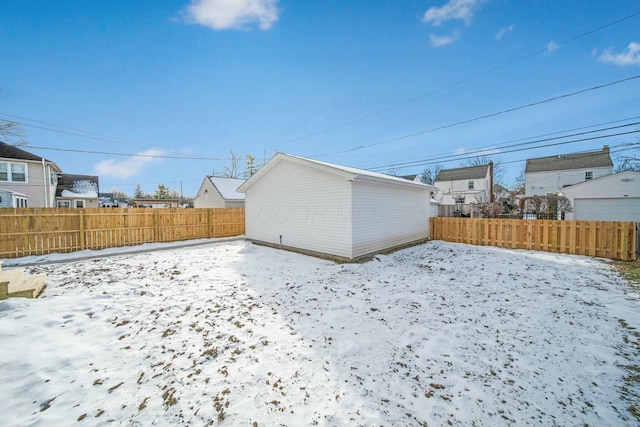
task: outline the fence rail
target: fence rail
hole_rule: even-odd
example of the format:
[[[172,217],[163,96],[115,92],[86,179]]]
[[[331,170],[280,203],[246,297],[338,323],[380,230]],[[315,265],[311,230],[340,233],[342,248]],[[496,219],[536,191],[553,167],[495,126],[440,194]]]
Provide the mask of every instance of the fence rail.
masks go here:
[[[170,208],[163,209],[127,208],[97,208],[75,209],[40,208],[21,208],[19,209],[0,209],[0,258],[12,258],[58,252],[64,253],[87,249],[101,249],[150,243],[169,242],[203,238],[226,237],[245,234],[245,220],[244,209],[239,208],[217,209],[192,209]]]
[[[532,220],[508,219],[480,219],[435,217],[430,219],[431,239],[478,245],[503,247],[513,249],[523,249],[582,255],[624,260],[637,260],[638,239],[636,222],[582,221]]]

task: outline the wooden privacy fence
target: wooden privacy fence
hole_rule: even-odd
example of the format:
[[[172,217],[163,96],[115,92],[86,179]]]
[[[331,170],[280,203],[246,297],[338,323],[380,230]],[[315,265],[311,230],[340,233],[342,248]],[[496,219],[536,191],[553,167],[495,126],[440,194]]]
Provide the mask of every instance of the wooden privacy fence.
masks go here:
[[[169,242],[205,238],[223,237],[241,235],[245,233],[245,220],[244,209],[240,208],[216,209],[150,208],[97,208],[75,209],[41,208],[23,208],[19,209],[0,209],[0,258],[10,258],[59,252],[64,253],[87,249],[101,249],[150,243]]]
[[[531,220],[513,219],[481,219],[433,217],[430,221],[431,239],[488,246],[494,246],[513,249],[523,249],[600,257],[624,260],[635,260],[637,256],[637,242],[636,222]]]

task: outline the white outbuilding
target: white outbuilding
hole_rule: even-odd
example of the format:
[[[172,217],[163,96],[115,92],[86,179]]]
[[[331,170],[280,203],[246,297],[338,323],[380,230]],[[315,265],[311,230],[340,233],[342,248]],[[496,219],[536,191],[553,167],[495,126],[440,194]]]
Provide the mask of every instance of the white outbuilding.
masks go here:
[[[237,190],[245,194],[246,237],[255,242],[344,261],[353,261],[377,253],[428,240],[429,233],[430,199],[436,188],[421,183],[379,173],[327,163],[286,154],[278,153],[261,169]]]
[[[640,222],[640,172],[626,171],[609,175],[563,188],[562,192],[569,200],[574,212],[565,214],[565,219],[600,221],[629,221]]]
[[[244,208],[244,194],[237,191],[238,187],[247,180],[242,179],[228,178],[224,177],[206,176],[203,181],[194,200],[194,208]]]

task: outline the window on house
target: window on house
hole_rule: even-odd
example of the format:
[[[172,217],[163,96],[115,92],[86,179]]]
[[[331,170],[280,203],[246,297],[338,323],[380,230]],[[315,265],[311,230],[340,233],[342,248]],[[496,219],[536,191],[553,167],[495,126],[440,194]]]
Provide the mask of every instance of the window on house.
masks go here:
[[[57,207],[60,208],[70,208],[70,201],[68,200],[58,200],[56,203]]]
[[[75,208],[84,208],[85,206],[85,201],[83,200],[75,200]]]
[[[469,190],[473,190],[474,188],[474,181],[470,180],[472,181],[468,181],[468,188]]]
[[[16,197],[15,200],[15,204],[17,208],[24,208],[28,207],[27,198],[21,197]]]
[[[16,163],[0,162],[0,181],[11,182],[27,182],[27,165],[22,163]]]
[[[588,171],[586,172],[585,173],[585,180],[592,180],[593,178],[593,173],[592,171]]]

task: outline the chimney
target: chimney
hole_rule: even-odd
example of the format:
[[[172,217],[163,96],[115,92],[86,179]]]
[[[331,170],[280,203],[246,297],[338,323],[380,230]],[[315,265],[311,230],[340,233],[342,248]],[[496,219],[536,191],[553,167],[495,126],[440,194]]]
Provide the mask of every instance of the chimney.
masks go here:
[[[604,145],[602,151],[608,153],[609,153],[610,149],[608,145]]]
[[[493,169],[494,165],[492,161],[490,161],[489,164],[489,182],[490,186],[489,190],[490,198],[490,203],[494,203],[495,199],[493,188],[493,173],[494,173]]]

